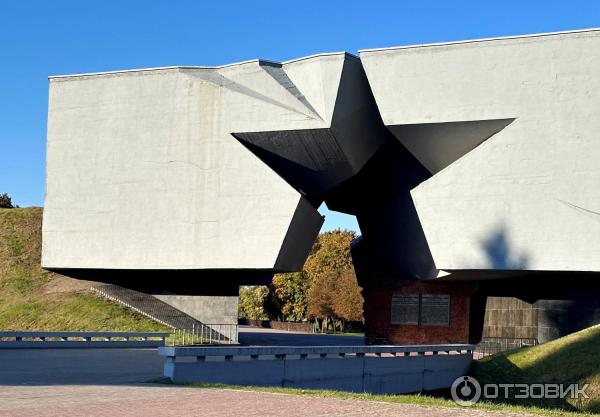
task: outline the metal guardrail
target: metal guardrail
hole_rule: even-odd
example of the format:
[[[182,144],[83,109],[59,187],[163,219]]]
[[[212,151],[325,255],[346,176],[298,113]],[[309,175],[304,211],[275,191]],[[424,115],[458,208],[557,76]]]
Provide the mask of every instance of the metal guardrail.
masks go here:
[[[152,295],[111,284],[106,284],[91,287],[92,291],[110,300],[120,304],[172,329],[185,328],[191,328],[193,324],[199,327],[202,323],[178,309],[160,300]]]
[[[516,349],[534,346],[539,344],[537,339],[533,338],[515,338],[493,337],[484,337],[475,349],[475,356],[477,359],[498,353]]]
[[[171,333],[155,332],[57,332],[33,331],[27,331],[25,332],[0,332],[0,348],[95,348],[118,347],[128,348],[145,347],[160,347],[165,345],[166,339]]]
[[[92,287],[93,291],[110,300],[118,303],[151,319],[173,329],[173,336],[170,342],[175,345],[186,344],[212,344],[237,343],[237,323],[223,324],[213,324],[201,322],[178,309],[160,300],[152,295],[126,288],[111,284],[105,284]]]

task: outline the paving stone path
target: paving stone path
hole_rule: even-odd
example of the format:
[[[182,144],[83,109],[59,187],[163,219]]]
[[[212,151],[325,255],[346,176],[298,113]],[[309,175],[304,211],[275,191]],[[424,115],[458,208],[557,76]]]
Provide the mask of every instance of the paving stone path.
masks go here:
[[[137,385],[65,385],[43,386],[5,386],[0,388],[0,416],[21,417],[66,416],[105,416],[114,417],[137,416],[192,416],[215,417],[227,416],[270,417],[300,417],[341,416],[364,417],[372,416],[385,417],[468,417],[472,416],[495,417],[517,417],[523,414],[490,412],[471,409],[447,408],[434,408],[403,404],[391,404],[361,400],[325,398],[301,395],[256,392],[219,389],[189,388],[155,384],[141,384]]]

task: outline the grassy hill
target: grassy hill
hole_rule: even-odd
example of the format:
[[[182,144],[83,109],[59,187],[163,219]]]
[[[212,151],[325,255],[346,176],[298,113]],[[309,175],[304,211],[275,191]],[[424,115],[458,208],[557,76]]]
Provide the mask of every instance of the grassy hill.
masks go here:
[[[582,401],[572,400],[540,400],[533,403],[539,406],[558,407],[568,410],[578,409],[596,413],[600,413],[600,325],[592,327],[556,340],[534,347],[507,352],[491,356],[475,363],[471,373],[483,384],[488,383],[553,383],[564,384],[577,383],[582,384],[586,383],[590,386],[586,391],[590,398]]]
[[[9,330],[84,331],[88,330],[123,331],[165,331],[165,327],[114,303],[96,296],[88,290],[93,283],[73,279],[45,271],[40,266],[42,208],[23,208],[21,209],[0,209],[0,330]]]

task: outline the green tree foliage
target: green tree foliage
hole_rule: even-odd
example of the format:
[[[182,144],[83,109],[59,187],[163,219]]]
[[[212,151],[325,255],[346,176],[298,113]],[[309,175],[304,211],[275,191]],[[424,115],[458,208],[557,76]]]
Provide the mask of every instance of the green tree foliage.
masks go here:
[[[304,269],[309,279],[309,284],[307,312],[308,317],[313,318],[322,323],[322,327],[327,328],[330,323],[343,329],[343,322],[349,320],[362,320],[363,301],[361,290],[358,286],[349,249],[351,241],[356,237],[355,233],[350,231],[334,230],[319,235],[305,264]]]
[[[331,273],[338,275],[349,269],[353,269],[352,261],[349,248],[351,243],[356,236],[354,232],[345,230],[335,230],[319,234],[314,244],[310,254],[303,268],[307,273],[312,281],[319,281]]]
[[[326,329],[330,320],[334,320],[336,313],[335,309],[336,287],[336,275],[334,271],[324,271],[316,277],[311,277],[308,295],[308,301],[307,312],[309,317],[317,320],[317,323],[321,323]]]
[[[364,300],[361,292],[361,288],[358,285],[356,276],[353,269],[349,269],[339,274],[335,287],[336,296],[333,302],[335,315],[343,320],[352,321],[363,321],[363,306]]]
[[[240,291],[240,317],[252,319],[275,319],[289,321],[301,321],[314,318],[323,329],[331,327],[343,329],[345,321],[363,321],[363,298],[356,279],[349,249],[351,241],[356,237],[354,232],[342,230],[334,230],[319,235],[301,272],[275,275],[271,284],[267,287],[242,287]]]
[[[244,286],[240,287],[239,302],[239,317],[256,320],[264,320],[268,319],[264,306],[269,293],[267,286]]]
[[[269,288],[271,299],[271,306],[275,306],[280,314],[282,320],[287,321],[302,321],[306,318],[307,302],[307,296],[309,284],[308,278],[305,272],[300,272],[275,275]]]
[[[0,194],[0,208],[14,208],[11,198],[7,193],[3,193],[5,194]]]

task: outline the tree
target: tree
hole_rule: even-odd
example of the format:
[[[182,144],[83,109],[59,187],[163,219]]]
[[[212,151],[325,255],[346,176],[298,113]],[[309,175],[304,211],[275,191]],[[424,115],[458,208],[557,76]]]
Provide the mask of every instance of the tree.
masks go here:
[[[281,318],[286,321],[302,321],[306,318],[307,302],[307,294],[309,285],[307,274],[303,271],[299,272],[275,275],[269,288],[271,294],[275,300],[271,301],[271,305],[278,307]]]
[[[0,194],[0,208],[14,208],[11,198],[7,193],[3,193],[5,194]]]
[[[337,317],[341,319],[342,332],[345,321],[363,321],[363,306],[364,300],[361,292],[361,288],[358,285],[356,276],[353,269],[348,269],[338,276],[336,284],[336,296],[333,301],[333,308]]]
[[[334,230],[329,232],[321,233],[318,237],[304,266],[304,269],[307,273],[311,281],[317,280],[318,281],[332,271],[339,274],[347,269],[353,268],[352,261],[349,249],[351,243],[356,236],[354,232],[345,230]]]
[[[267,298],[269,291],[266,286],[240,286],[239,303],[239,317],[255,320],[264,320],[269,319],[264,308],[265,301]]]
[[[322,329],[329,328],[329,323],[338,324],[341,329],[345,320],[362,320],[363,299],[357,283],[349,249],[352,241],[355,237],[355,232],[340,230],[333,230],[319,235],[305,264],[304,269],[309,279],[307,315],[319,321]]]
[[[335,230],[319,234],[302,271],[275,275],[270,286],[241,287],[239,305],[240,317],[251,319],[276,319],[288,321],[302,321],[308,318],[315,319],[322,331],[331,327],[343,330],[346,321],[363,321],[363,298],[356,279],[349,249],[351,241],[356,237],[354,232],[342,230]]]
[[[335,283],[336,275],[334,271],[323,273],[311,280],[308,293],[308,301],[307,312],[308,316],[315,319],[323,331],[329,327],[329,322],[335,320],[334,300],[336,296],[335,291]]]

